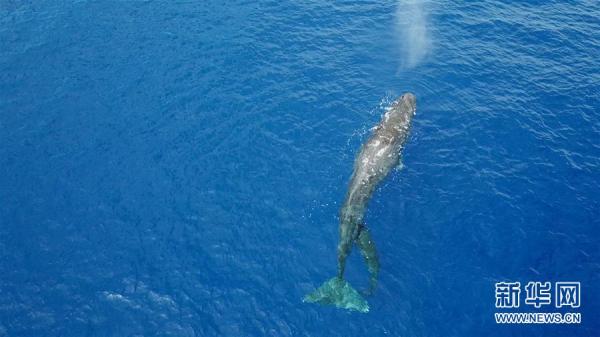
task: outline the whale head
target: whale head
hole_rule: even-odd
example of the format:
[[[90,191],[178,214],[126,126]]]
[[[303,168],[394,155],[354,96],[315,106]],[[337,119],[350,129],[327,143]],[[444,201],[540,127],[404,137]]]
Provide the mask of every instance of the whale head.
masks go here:
[[[407,111],[411,111],[413,115],[416,111],[416,98],[414,94],[410,93],[405,93],[399,98],[398,102],[402,105],[404,105],[407,110]]]
[[[411,121],[416,112],[416,98],[414,94],[410,93],[405,93],[396,100],[384,115],[384,119],[382,125],[385,129],[394,129],[398,130],[404,129],[408,129]]]

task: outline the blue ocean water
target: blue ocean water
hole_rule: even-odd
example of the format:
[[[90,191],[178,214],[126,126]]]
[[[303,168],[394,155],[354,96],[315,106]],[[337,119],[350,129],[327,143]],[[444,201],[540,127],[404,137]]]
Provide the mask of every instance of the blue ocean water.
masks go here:
[[[3,1],[0,6],[0,336],[597,336],[600,330],[600,61],[600,4],[596,1],[516,1],[512,2],[318,1]],[[379,250],[382,267],[378,291],[369,300],[371,311],[366,315],[301,302],[304,295],[335,274],[339,211],[358,147],[391,101],[406,90],[416,93],[418,110],[400,169],[376,192],[366,218]],[[495,282],[580,281],[582,325],[500,325],[495,323]],[[346,277],[359,288],[366,285],[367,271],[356,252],[350,259]]]

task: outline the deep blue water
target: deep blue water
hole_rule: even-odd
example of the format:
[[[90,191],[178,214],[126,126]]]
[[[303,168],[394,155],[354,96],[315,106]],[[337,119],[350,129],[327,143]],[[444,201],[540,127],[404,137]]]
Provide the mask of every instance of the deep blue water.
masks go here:
[[[0,336],[598,336],[600,324],[600,5],[597,1],[469,2],[444,1],[415,4],[403,2],[253,1],[4,1],[0,1]],[[371,311],[364,315],[300,302],[303,296],[336,273],[337,217],[358,148],[391,100],[406,90],[416,93],[418,110],[400,169],[375,193],[366,218],[379,250],[382,267],[379,290],[369,300]],[[494,322],[494,284],[501,281],[581,281],[581,325],[499,325]],[[367,272],[358,254],[351,255],[347,275],[357,287],[366,285]]]

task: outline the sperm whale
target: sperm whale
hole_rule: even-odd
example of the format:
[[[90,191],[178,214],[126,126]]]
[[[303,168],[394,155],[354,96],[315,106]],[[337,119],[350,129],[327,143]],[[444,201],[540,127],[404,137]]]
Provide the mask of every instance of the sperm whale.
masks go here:
[[[373,132],[369,139],[362,146],[355,160],[353,172],[343,205],[340,211],[340,221],[339,228],[340,238],[337,250],[338,269],[336,276],[326,282],[320,287],[305,297],[304,302],[327,304],[341,308],[363,312],[369,312],[368,303],[361,294],[352,287],[343,277],[347,258],[354,244],[359,248],[370,274],[369,288],[365,294],[370,294],[375,290],[380,266],[376,249],[369,230],[364,223],[364,216],[369,202],[373,193],[377,187],[399,163],[402,150],[407,139],[412,119],[416,111],[416,97],[411,93],[406,93],[395,101],[384,115],[381,122],[373,128]]]

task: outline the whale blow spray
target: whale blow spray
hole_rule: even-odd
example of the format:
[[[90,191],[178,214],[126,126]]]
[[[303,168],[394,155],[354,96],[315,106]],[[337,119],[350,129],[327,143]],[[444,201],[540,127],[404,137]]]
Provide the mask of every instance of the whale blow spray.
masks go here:
[[[427,27],[427,16],[426,7],[423,0],[399,0],[397,5],[396,14],[396,26],[399,46],[402,52],[403,56],[400,66],[405,69],[413,68],[421,63],[429,53],[431,48],[431,43]]]

